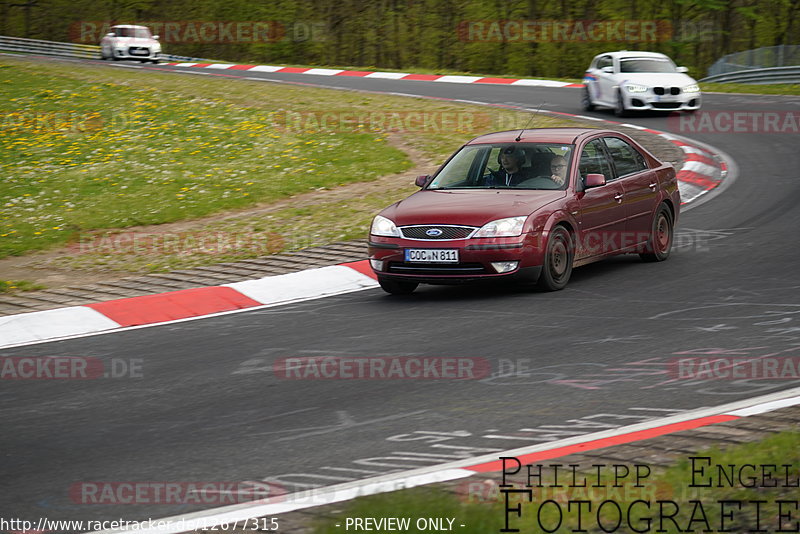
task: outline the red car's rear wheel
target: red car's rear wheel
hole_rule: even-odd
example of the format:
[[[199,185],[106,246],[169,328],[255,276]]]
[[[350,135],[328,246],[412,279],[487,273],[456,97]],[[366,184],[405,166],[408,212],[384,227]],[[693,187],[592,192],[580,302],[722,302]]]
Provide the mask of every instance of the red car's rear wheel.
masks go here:
[[[662,204],[659,208],[654,219],[650,238],[645,252],[641,253],[640,256],[644,261],[653,262],[665,261],[669,257],[674,237],[674,226],[671,212],[667,206]]]

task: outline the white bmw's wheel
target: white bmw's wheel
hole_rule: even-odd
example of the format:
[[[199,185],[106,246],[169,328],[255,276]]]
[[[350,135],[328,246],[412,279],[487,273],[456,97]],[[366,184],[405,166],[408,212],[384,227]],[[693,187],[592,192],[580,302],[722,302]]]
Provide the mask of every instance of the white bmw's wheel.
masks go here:
[[[588,84],[583,88],[582,101],[582,107],[584,111],[592,111],[596,108],[591,98],[589,89]]]
[[[618,91],[617,94],[616,104],[614,108],[614,112],[617,117],[625,117],[628,115],[628,111],[625,106],[624,99],[620,91]]]

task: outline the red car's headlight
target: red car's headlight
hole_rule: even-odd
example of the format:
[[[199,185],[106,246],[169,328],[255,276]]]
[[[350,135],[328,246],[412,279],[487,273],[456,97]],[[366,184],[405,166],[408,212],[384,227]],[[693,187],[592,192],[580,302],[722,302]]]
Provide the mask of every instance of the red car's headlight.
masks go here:
[[[527,216],[520,216],[501,219],[489,222],[479,229],[473,236],[473,238],[506,237],[515,237],[521,235],[524,224]]]

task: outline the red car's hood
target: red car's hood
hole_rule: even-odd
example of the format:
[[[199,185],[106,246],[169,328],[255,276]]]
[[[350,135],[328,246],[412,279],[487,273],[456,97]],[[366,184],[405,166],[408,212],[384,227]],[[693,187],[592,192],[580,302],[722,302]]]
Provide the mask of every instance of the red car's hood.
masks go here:
[[[493,220],[504,218],[531,214],[538,209],[554,201],[566,197],[566,191],[514,190],[481,189],[479,190],[422,190],[385,209],[381,214],[393,220],[397,226],[421,224],[456,224],[480,227]]]

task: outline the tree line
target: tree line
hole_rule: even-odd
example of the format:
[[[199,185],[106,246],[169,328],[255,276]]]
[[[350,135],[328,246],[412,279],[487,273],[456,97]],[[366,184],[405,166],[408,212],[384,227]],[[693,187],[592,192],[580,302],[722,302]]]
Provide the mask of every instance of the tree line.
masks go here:
[[[700,79],[708,67],[723,55],[759,47],[800,43],[800,0],[544,0],[173,0],[0,0],[0,34],[58,41],[99,42],[103,29],[114,23],[160,23],[164,53],[239,62],[347,66],[368,69],[425,69],[536,77],[580,77],[593,55],[610,50],[648,50],[666,53]]]

